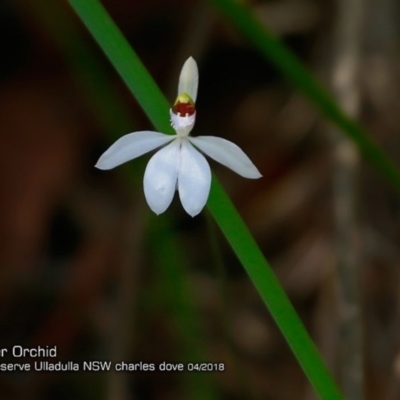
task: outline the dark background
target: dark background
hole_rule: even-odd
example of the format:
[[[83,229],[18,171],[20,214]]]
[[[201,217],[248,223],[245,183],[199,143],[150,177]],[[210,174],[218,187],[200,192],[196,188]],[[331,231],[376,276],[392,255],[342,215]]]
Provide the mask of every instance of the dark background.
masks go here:
[[[298,364],[245,273],[206,212],[193,219],[184,213],[178,199],[160,219],[150,216],[140,183],[145,164],[135,164],[136,178],[128,181],[129,167],[106,172],[93,169],[98,158],[115,139],[131,131],[153,128],[66,1],[1,1],[0,6],[0,186],[0,348],[58,346],[56,361],[112,360],[130,362],[186,362],[199,360],[225,363],[226,372],[196,374],[172,373],[0,373],[0,399],[193,399],[195,391],[222,399],[313,399],[313,394]],[[331,128],[314,107],[207,2],[120,0],[103,2],[169,100],[174,101],[179,69],[190,54],[199,62],[200,78],[195,135],[209,134],[224,137],[240,145],[264,175],[262,180],[250,181],[211,161],[211,166],[248,225],[335,375],[340,376],[341,356],[338,350],[337,249],[335,245],[335,193],[332,185],[335,166]],[[354,184],[357,194],[355,220],[358,248],[359,283],[361,290],[363,345],[366,399],[398,399],[399,359],[399,197],[370,166],[359,160]],[[357,86],[361,104],[356,116],[393,158],[399,160],[399,15],[395,1],[369,1],[363,5],[366,16]],[[248,5],[303,61],[325,86],[330,88],[338,4],[329,0],[254,1]],[[9,356],[0,361],[17,362]]]

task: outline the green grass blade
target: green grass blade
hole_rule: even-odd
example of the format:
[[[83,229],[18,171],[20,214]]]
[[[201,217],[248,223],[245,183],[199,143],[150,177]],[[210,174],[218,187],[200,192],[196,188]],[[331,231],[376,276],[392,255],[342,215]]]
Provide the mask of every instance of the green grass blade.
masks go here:
[[[214,176],[208,205],[209,209],[238,257],[245,267],[248,273],[299,361],[310,381],[321,399],[330,400],[338,400],[342,397],[335,383],[330,375],[313,343],[264,257],[232,203]],[[96,0],[70,0],[71,4],[122,77],[157,129],[167,133],[172,133],[168,118],[168,103],[136,55],[100,3]]]
[[[323,114],[333,122],[347,135],[355,142],[361,152],[394,187],[400,191],[400,171],[375,142],[363,129],[360,125],[345,114],[335,101],[333,97],[324,89],[296,56],[277,38],[271,33],[255,18],[248,6],[241,2],[233,0],[210,0],[252,43],[256,48],[294,83],[298,86]]]

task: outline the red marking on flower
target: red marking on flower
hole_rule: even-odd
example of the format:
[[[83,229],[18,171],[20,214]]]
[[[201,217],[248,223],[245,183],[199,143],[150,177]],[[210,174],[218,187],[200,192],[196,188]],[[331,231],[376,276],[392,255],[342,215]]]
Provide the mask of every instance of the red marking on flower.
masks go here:
[[[194,114],[196,110],[195,111],[195,106],[190,102],[183,103],[178,101],[173,107],[174,114],[175,113],[181,115],[179,116],[184,116],[188,115],[190,116]]]

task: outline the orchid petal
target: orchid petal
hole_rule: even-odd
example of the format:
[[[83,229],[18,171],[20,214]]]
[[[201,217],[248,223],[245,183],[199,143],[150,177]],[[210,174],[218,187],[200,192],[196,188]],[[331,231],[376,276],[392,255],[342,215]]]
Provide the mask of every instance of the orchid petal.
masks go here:
[[[258,170],[246,154],[235,144],[222,138],[211,136],[201,136],[197,137],[189,137],[189,140],[204,153],[216,161],[229,168],[240,175],[246,178],[255,179],[259,178],[262,176]]]
[[[195,60],[191,57],[189,57],[184,64],[181,71],[179,79],[178,92],[178,96],[184,93],[188,94],[194,102],[196,101],[198,88],[198,79],[199,81],[198,72],[198,68]]]
[[[181,141],[177,139],[157,152],[150,160],[146,168],[144,176],[144,191],[147,202],[152,211],[158,215],[164,212],[168,207],[172,201],[176,187],[179,164],[179,156]]]
[[[181,202],[186,212],[193,217],[199,213],[206,204],[209,194],[211,182],[211,171],[208,163],[204,156],[191,145],[187,139],[182,140],[182,145],[180,155],[180,162],[178,178],[178,189]]]
[[[95,167],[104,170],[108,170],[140,156],[165,144],[174,139],[174,136],[163,134],[158,132],[148,131],[138,131],[125,135],[116,141],[106,152],[102,154]]]

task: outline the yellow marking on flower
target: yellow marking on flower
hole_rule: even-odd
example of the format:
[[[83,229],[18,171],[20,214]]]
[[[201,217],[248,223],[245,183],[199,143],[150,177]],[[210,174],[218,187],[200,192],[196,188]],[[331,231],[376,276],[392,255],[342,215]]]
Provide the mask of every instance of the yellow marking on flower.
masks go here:
[[[173,107],[173,111],[181,116],[190,116],[194,114],[196,110],[195,109],[195,105],[191,97],[186,93],[181,93],[177,98],[175,102]]]

